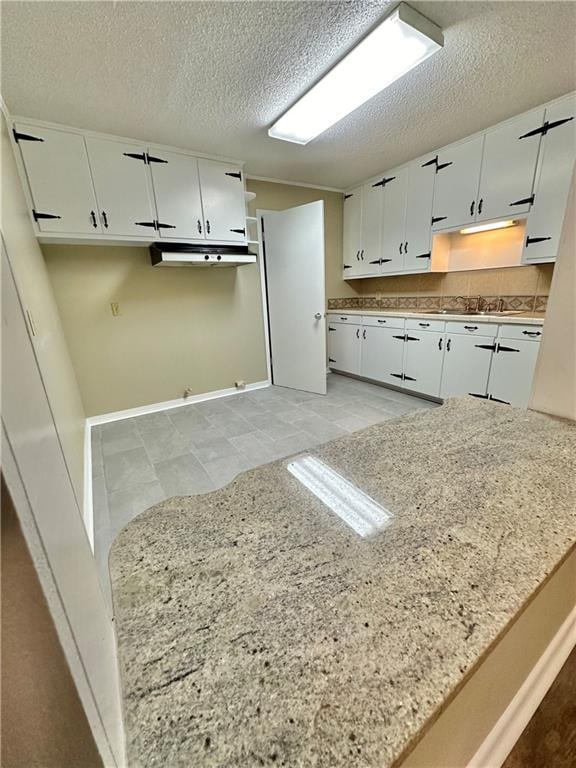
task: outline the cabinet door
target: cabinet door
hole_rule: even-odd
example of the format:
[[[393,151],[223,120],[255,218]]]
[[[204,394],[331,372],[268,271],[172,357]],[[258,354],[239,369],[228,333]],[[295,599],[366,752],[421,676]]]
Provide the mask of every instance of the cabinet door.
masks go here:
[[[361,242],[362,210],[362,201],[363,191],[361,186],[348,192],[344,195],[343,238],[343,278],[346,279],[362,273],[362,269],[360,260]]]
[[[542,139],[541,152],[537,174],[534,202],[527,221],[525,244],[522,259],[524,263],[552,261],[556,258],[567,202],[571,179],[576,157],[576,101],[573,95],[547,108],[545,120],[551,127]]]
[[[426,161],[418,161],[409,166],[407,172],[405,243],[404,250],[404,271],[429,271],[431,264],[431,242],[432,236],[431,223],[435,176],[435,165],[425,165]]]
[[[209,160],[200,158],[198,162],[202,202],[205,220],[205,239],[219,241],[246,242],[246,220],[244,190],[241,167],[218,161]]]
[[[95,186],[103,232],[110,235],[148,237],[155,240],[155,214],[148,166],[145,161],[145,146],[102,138],[86,137],[87,148]]]
[[[361,375],[380,382],[401,385],[401,376],[403,368],[404,343],[402,330],[372,326],[364,326],[362,330],[361,361]]]
[[[159,236],[165,238],[204,239],[204,228],[198,172],[197,158],[186,154],[168,152],[163,149],[150,147],[148,160],[152,177],[154,193],[156,204]]]
[[[435,183],[432,225],[433,230],[449,229],[469,224],[475,220],[478,200],[478,190],[484,137],[480,136],[439,152]]]
[[[381,237],[382,223],[383,191],[382,186],[371,183],[363,186],[362,191],[361,232],[361,241],[360,262],[362,266],[362,274],[378,274],[380,270],[381,249],[382,245]]]
[[[328,323],[328,344],[329,366],[336,370],[356,374],[360,374],[361,330],[360,325],[351,325],[336,323]]]
[[[433,396],[439,395],[444,353],[444,333],[428,331],[420,332],[408,330],[405,345],[404,374],[404,387]]]
[[[530,208],[540,140],[540,134],[529,135],[533,129],[542,125],[544,120],[544,109],[539,109],[487,132],[485,137],[476,221],[509,217],[528,212]]]
[[[531,393],[533,377],[540,344],[535,341],[523,341],[500,338],[497,342],[489,377],[488,390],[491,399],[496,400],[520,407],[527,407]]]
[[[445,341],[445,351],[440,393],[441,398],[464,396],[468,394],[486,396],[494,343],[494,337],[488,336],[469,336],[454,334],[446,334]]]
[[[384,199],[382,233],[382,258],[381,273],[402,271],[404,259],[406,195],[407,177],[407,169],[396,170],[386,174],[386,183],[384,187]]]
[[[40,232],[53,232],[91,234],[100,232],[97,214],[97,208],[83,135],[61,130],[44,128],[34,124],[18,123],[14,126],[17,133],[24,135],[17,142],[25,169],[34,208],[34,214]]]

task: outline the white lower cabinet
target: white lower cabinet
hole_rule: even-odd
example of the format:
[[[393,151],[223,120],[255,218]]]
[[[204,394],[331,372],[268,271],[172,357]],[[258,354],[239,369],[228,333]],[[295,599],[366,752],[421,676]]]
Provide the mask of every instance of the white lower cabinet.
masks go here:
[[[392,328],[369,326],[364,326],[362,330],[361,373],[363,377],[390,384],[399,384],[398,380],[393,376],[403,370],[404,341],[404,331]]]
[[[461,322],[448,323],[445,332],[444,321],[396,317],[335,315],[328,315],[328,336],[329,366],[335,370],[403,388],[413,392],[443,399],[470,395],[526,408],[529,400],[542,330],[540,326],[504,325]]]
[[[482,336],[447,333],[445,339],[445,353],[440,395],[443,398],[463,396],[471,394],[475,395],[486,396],[494,343],[494,336]]]
[[[419,332],[408,330],[406,334],[403,379],[404,386],[421,393],[437,397],[439,395],[444,353],[443,347],[444,339],[444,332],[425,331]]]
[[[360,324],[349,324],[330,321],[329,317],[328,328],[328,348],[329,366],[339,371],[359,375],[361,371],[361,333],[362,329]]]
[[[488,386],[488,391],[490,399],[520,407],[527,407],[529,401],[536,362],[540,344],[536,341],[522,341],[514,339],[498,338],[493,356]]]

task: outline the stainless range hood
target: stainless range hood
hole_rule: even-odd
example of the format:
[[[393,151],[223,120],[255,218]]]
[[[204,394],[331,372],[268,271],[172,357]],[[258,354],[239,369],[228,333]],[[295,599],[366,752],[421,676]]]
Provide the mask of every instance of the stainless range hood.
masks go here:
[[[219,245],[168,243],[153,243],[150,247],[151,260],[153,267],[182,267],[186,266],[203,267],[234,267],[256,262],[256,254],[249,251],[247,245]]]

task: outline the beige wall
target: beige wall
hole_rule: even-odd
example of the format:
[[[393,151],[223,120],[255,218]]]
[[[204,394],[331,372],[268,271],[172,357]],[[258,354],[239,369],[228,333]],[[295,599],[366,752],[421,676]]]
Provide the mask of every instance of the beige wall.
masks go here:
[[[33,232],[27,205],[22,190],[4,116],[2,116],[1,141],[1,165],[2,169],[1,202],[1,230],[20,294],[25,308],[31,314],[37,334],[33,339],[35,351],[80,509],[83,503],[83,456],[85,415],[82,400],[66,343],[59,313],[42,253]]]
[[[551,289],[545,329],[537,365],[530,408],[555,415],[576,420],[576,171],[573,177]]]
[[[95,415],[183,397],[184,388],[200,393],[234,386],[236,380],[254,382],[266,379],[266,367],[258,264],[248,265],[236,269],[152,268],[148,248],[94,246],[50,245],[43,249],[59,306],[71,355],[88,415]],[[111,302],[119,304],[119,316],[112,316]]]
[[[349,284],[342,280],[342,242],[343,220],[343,194],[319,189],[295,186],[264,181],[247,180],[247,189],[257,194],[251,205],[252,216],[257,209],[268,210],[281,210],[319,200],[324,200],[325,220],[326,284],[326,298],[356,296],[361,292],[360,280]]]
[[[478,295],[494,297],[505,296],[548,296],[554,267],[553,263],[544,265],[502,268],[402,276],[383,278],[375,278],[360,280],[363,295],[392,297],[415,296],[474,296]]]

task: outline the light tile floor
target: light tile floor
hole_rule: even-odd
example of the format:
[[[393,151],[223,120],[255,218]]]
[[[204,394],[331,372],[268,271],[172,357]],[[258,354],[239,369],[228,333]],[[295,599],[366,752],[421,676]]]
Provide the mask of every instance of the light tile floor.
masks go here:
[[[172,496],[201,494],[225,486],[240,472],[313,447],[340,436],[419,408],[435,407],[435,403],[347,377],[331,374],[328,378],[328,395],[320,396],[276,386],[92,427],[93,498],[96,558],[103,590],[109,601],[108,555],[113,539],[132,518],[152,505]]]

